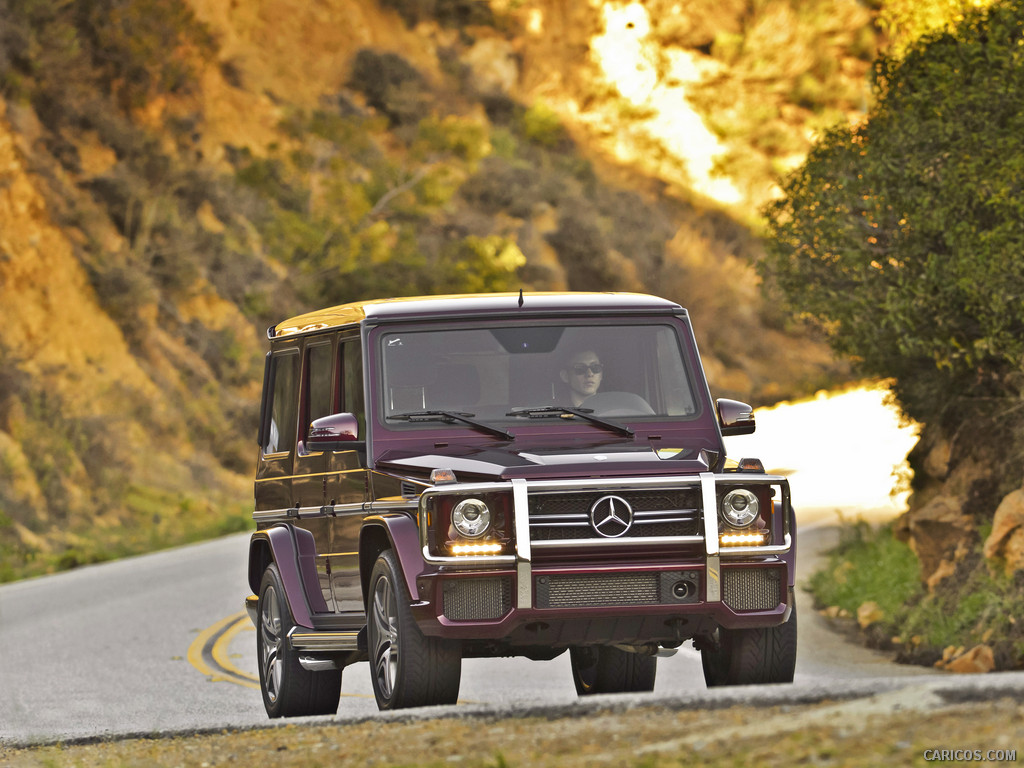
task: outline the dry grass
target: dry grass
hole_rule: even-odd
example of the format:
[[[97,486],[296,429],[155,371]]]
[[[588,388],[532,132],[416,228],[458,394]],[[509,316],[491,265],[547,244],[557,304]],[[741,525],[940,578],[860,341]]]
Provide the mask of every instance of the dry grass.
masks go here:
[[[264,765],[307,767],[332,765],[530,767],[588,768],[601,765],[658,768],[673,766],[779,766],[804,765],[845,766],[926,765],[925,750],[941,749],[1017,751],[1024,742],[1024,704],[1009,700],[946,706],[923,712],[882,697],[851,702],[757,708],[740,707],[718,710],[677,710],[655,707],[603,712],[581,717],[499,719],[442,719],[404,722],[380,719],[351,724],[301,725],[199,736],[138,739],[70,746],[49,746],[0,752],[0,762],[11,768],[46,766],[94,767]]]

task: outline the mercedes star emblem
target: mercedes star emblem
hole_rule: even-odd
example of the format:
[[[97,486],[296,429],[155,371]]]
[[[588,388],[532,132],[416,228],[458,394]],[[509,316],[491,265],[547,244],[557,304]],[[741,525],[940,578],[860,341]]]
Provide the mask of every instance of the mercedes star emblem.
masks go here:
[[[599,498],[590,508],[589,517],[591,526],[598,535],[607,538],[620,537],[628,531],[633,523],[633,511],[628,502],[620,496],[609,495]]]

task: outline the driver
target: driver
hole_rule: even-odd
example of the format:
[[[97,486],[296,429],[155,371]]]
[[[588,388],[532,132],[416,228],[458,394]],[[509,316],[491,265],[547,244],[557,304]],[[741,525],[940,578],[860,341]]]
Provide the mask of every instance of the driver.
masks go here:
[[[597,393],[602,381],[603,367],[597,354],[592,350],[584,350],[572,356],[560,372],[561,379],[568,387],[573,407],[579,407],[585,399]]]

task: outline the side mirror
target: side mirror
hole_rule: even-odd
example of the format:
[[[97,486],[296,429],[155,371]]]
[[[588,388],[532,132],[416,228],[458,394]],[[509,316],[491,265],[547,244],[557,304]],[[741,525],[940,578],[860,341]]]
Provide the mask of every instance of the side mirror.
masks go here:
[[[748,404],[728,399],[721,398],[715,401],[719,423],[723,436],[744,435],[754,433],[756,426],[753,408]]]
[[[343,450],[356,447],[351,444],[359,440],[358,431],[358,422],[356,416],[350,413],[339,413],[315,419],[311,424],[305,445],[307,450],[313,452]]]

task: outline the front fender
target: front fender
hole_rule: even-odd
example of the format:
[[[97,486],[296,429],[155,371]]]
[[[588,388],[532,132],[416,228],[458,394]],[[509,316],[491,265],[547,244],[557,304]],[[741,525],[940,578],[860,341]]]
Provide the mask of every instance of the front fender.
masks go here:
[[[314,536],[308,531],[284,524],[277,524],[267,529],[254,533],[250,540],[248,577],[251,589],[258,594],[264,570],[272,562],[277,564],[285,592],[285,597],[295,623],[304,627],[312,627],[312,612],[327,612],[328,607],[320,590],[315,561],[316,555]]]
[[[360,535],[360,572],[364,603],[368,606],[369,577],[375,562],[384,549],[392,549],[398,558],[408,592],[414,602],[418,599],[418,590],[415,579],[425,570],[417,524],[409,515],[398,513],[385,513],[365,518]]]

